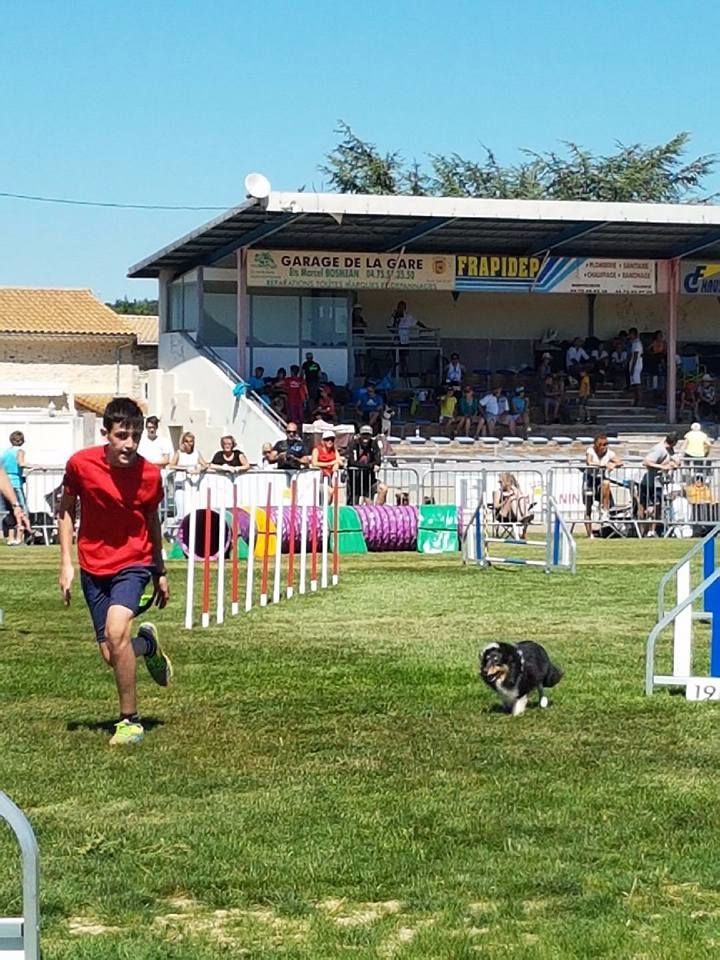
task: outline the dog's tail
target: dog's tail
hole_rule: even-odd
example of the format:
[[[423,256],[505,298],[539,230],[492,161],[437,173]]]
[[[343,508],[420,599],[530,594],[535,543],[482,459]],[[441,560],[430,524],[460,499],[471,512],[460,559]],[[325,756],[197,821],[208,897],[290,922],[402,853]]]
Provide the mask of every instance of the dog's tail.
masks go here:
[[[548,663],[543,680],[543,687],[552,687],[559,683],[563,676],[563,671],[549,660]]]

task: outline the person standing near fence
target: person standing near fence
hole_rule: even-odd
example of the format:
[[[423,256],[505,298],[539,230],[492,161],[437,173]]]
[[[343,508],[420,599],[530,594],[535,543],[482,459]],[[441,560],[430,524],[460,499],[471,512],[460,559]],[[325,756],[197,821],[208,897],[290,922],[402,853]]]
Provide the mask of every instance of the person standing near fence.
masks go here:
[[[11,433],[9,437],[10,446],[5,450],[0,458],[0,465],[4,470],[10,482],[13,492],[11,497],[6,499],[8,504],[18,502],[25,518],[24,523],[16,523],[13,511],[8,505],[8,512],[13,521],[7,525],[7,538],[8,546],[14,546],[23,544],[23,529],[30,530],[27,515],[27,503],[24,490],[26,461],[25,451],[21,448],[25,441],[22,431],[16,430]]]
[[[207,462],[195,448],[195,435],[191,432],[187,431],[181,436],[179,448],[173,455],[169,465],[175,471],[174,488],[175,515],[179,522],[187,513],[185,497],[189,474],[197,474],[208,467]]]
[[[641,520],[650,519],[655,522],[650,523],[646,536],[654,538],[657,534],[657,525],[663,520],[664,492],[663,480],[669,481],[672,472],[677,466],[675,447],[678,441],[678,435],[670,432],[663,441],[652,448],[644,459],[643,464],[647,471],[640,484],[639,496]]]
[[[379,481],[379,473],[382,463],[382,454],[378,441],[369,425],[363,425],[358,434],[351,443],[348,456],[348,471],[346,493],[346,503],[351,506],[376,502],[381,505],[386,503],[387,487]]]
[[[172,664],[161,648],[154,624],[142,624],[134,638],[131,629],[147,586],[153,581],[159,608],[169,601],[169,586],[162,553],[162,537],[158,509],[164,493],[159,468],[137,454],[143,428],[143,411],[129,398],[116,398],[106,406],[103,417],[103,432],[108,443],[76,452],[66,464],[58,522],[60,557],[59,585],[65,606],[69,604],[75,574],[72,553],[77,500],[81,507],[77,546],[81,583],[101,654],[115,675],[120,713],[110,745],[128,746],[141,743],[145,732],[137,712],[136,657],[143,656],[152,680],[166,687],[173,677]]]
[[[609,441],[607,435],[600,432],[595,438],[592,446],[587,448],[585,457],[586,467],[584,482],[585,514],[585,525],[588,538],[595,537],[591,520],[594,501],[600,504],[600,517],[601,523],[608,520],[612,500],[609,473],[623,466],[623,461],[616,452],[609,447]]]

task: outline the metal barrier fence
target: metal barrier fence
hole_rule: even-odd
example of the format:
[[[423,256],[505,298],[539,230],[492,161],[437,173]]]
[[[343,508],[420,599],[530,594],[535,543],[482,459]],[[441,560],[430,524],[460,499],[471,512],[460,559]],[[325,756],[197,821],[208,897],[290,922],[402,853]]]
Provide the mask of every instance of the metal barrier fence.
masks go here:
[[[720,518],[720,463],[687,460],[666,473],[657,471],[652,477],[639,458],[611,471],[586,466],[582,460],[499,459],[490,461],[444,460],[428,464],[409,463],[388,455],[376,476],[386,503],[414,505],[430,504],[466,506],[477,492],[480,474],[486,474],[488,494],[498,489],[502,473],[511,473],[530,502],[540,505],[534,513],[532,523],[541,527],[545,522],[542,506],[546,494],[554,498],[564,521],[572,526],[585,523],[587,531],[604,536],[635,537],[647,535],[688,537],[704,535]],[[190,474],[169,470],[164,471],[165,494],[160,510],[165,531],[172,535],[184,513],[188,492],[201,484],[227,484],[235,477],[240,501],[257,499],[257,491],[271,483],[275,500],[287,495],[293,471],[254,468],[240,476],[218,470],[205,474]],[[63,475],[63,467],[42,467],[28,471],[25,488],[33,542],[48,544],[56,542],[56,515]],[[349,467],[342,472],[342,494],[348,504],[373,497],[373,485],[368,483],[368,472]],[[299,490],[319,477],[319,471],[297,471]]]

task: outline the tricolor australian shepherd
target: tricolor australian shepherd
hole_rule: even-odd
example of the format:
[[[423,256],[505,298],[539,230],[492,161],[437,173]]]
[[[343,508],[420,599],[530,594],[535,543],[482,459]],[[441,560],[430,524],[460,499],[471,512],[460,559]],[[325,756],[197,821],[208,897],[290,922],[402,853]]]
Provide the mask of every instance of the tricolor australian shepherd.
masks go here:
[[[548,707],[548,701],[543,688],[555,686],[562,677],[562,671],[552,663],[544,647],[532,641],[525,641],[516,644],[504,642],[492,642],[480,652],[480,675],[484,682],[494,690],[502,700],[507,710],[514,716],[520,715],[525,711],[529,694],[534,690],[538,691],[540,708]]]

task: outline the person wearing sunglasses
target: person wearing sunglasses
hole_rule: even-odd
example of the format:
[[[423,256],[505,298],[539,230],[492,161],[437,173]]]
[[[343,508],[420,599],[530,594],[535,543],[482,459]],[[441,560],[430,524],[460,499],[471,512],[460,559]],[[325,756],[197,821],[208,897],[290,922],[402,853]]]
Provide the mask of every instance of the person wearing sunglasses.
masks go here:
[[[314,448],[312,454],[312,467],[321,471],[323,478],[330,478],[339,471],[342,466],[342,460],[336,448],[336,436],[334,431],[327,430],[322,433],[320,445]]]
[[[263,449],[264,456],[268,463],[277,465],[280,469],[289,470],[299,470],[309,468],[312,459],[306,454],[304,442],[299,432],[297,423],[289,421],[286,428],[286,438],[277,442],[271,449]]]

